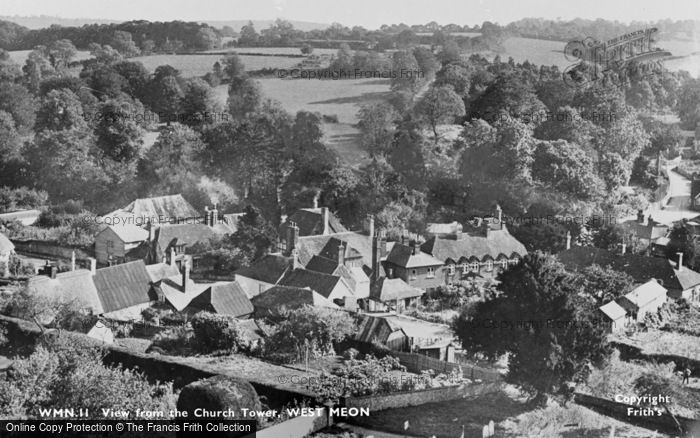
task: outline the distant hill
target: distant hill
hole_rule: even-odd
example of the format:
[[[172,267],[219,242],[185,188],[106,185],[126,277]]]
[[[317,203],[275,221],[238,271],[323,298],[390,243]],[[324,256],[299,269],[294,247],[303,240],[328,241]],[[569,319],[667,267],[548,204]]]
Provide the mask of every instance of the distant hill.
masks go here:
[[[103,24],[118,23],[120,21],[104,19],[78,18],[65,18],[40,15],[42,16],[0,16],[0,20],[12,22],[30,29],[39,29],[49,27],[54,24],[66,27],[77,26],[82,26],[86,24]]]
[[[65,18],[41,15],[41,16],[0,16],[0,20],[12,22],[30,29],[38,29],[50,27],[52,25],[59,25],[65,27],[78,26],[82,26],[86,24],[103,24],[118,23],[123,22],[118,20],[82,18]],[[191,20],[182,18],[182,21],[191,21],[204,22],[219,29],[226,25],[231,26],[237,33],[245,25],[247,24],[249,20],[207,20],[203,21],[199,20]],[[330,26],[329,24],[300,21],[290,21],[295,28],[304,31],[308,31],[316,29],[324,29]],[[252,20],[257,31],[267,28],[274,23],[274,20]]]
[[[274,23],[275,20],[218,20],[214,21],[208,20],[205,23],[217,28],[221,28],[227,25],[232,27],[238,33],[243,26],[248,24],[248,21],[252,21],[255,28],[258,32],[263,29],[267,28]],[[300,21],[287,20],[293,25],[295,29],[303,31],[309,31],[319,29],[324,29],[329,27],[329,24]]]

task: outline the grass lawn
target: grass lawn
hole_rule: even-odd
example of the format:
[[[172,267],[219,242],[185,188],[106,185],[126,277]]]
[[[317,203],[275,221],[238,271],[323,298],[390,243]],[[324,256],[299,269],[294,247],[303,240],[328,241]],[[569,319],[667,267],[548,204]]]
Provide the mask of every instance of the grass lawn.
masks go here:
[[[644,354],[665,354],[676,355],[698,360],[700,360],[700,337],[673,332],[650,329],[648,331],[642,332],[635,332],[629,336],[625,335],[615,335],[611,339],[641,347]]]
[[[615,438],[640,438],[652,436],[653,432],[646,429],[635,427],[596,413],[586,408],[573,404],[563,407],[553,404],[545,408],[532,409],[514,388],[509,387],[504,392],[489,394],[475,398],[425,404],[418,406],[372,412],[369,418],[362,418],[362,426],[371,429],[402,434],[404,422],[408,420],[410,425],[406,433],[412,436],[428,437],[434,435],[438,438],[455,438],[460,436],[462,425],[465,425],[465,438],[481,437],[482,427],[492,420],[495,424],[496,437],[519,438],[525,437],[540,438],[573,438],[577,437],[598,438],[609,438],[610,427],[614,425],[616,430]],[[658,438],[666,437],[659,433]]]
[[[165,65],[169,65],[180,71],[183,77],[200,77],[211,71],[215,62],[221,61],[223,55],[205,54],[207,55],[185,55],[160,54],[156,55],[141,56],[128,59],[131,61],[141,62],[148,71],[153,72],[158,66]],[[268,68],[279,68],[286,69],[291,68],[299,63],[301,58],[266,56],[239,55],[241,60],[245,66],[247,71],[253,71]]]

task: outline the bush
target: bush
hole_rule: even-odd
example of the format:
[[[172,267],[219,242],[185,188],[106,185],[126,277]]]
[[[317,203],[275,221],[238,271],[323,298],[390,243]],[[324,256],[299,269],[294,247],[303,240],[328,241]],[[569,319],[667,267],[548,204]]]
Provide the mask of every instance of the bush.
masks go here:
[[[229,417],[225,419],[245,419],[242,415],[242,409],[261,410],[261,404],[258,396],[252,385],[245,380],[222,375],[218,375],[213,377],[188,384],[182,389],[177,402],[177,410],[189,412],[188,418],[193,417],[195,409],[205,409],[209,411],[225,411],[229,409],[235,412],[235,417]]]
[[[343,358],[347,360],[352,360],[358,357],[359,356],[359,352],[357,349],[353,348],[349,348],[343,352]]]
[[[24,187],[16,188],[4,187],[0,187],[0,212],[10,212],[25,209],[35,209],[44,206],[48,199],[48,194],[43,191],[38,191]]]
[[[202,351],[209,352],[219,351],[223,350],[231,352],[235,352],[244,347],[244,345],[236,319],[231,316],[214,314],[206,312],[199,312],[193,317],[191,321],[193,332],[193,340]]]
[[[191,331],[184,327],[176,327],[155,335],[150,346],[148,347],[147,352],[155,352],[187,356],[193,348],[191,347],[193,336]]]

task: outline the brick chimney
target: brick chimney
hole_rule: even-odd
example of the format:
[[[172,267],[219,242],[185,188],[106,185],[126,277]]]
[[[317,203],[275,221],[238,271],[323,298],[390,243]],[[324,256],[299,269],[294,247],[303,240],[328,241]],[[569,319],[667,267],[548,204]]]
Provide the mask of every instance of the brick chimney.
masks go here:
[[[373,238],[374,234],[375,222],[374,217],[373,215],[369,215],[367,216],[368,226],[368,234],[371,240]]]
[[[96,268],[97,262],[95,258],[91,257],[89,258],[90,266],[90,270],[92,275],[94,276],[96,273]]]
[[[372,252],[372,279],[375,280],[379,279],[381,271],[382,244],[382,242],[385,234],[381,231],[376,231],[373,237]]]
[[[219,221],[219,214],[217,207],[217,203],[214,203],[213,209],[211,211],[211,219],[210,226],[215,226]]]
[[[644,224],[645,222],[645,216],[643,210],[639,209],[637,215],[637,222],[640,224]]]
[[[170,250],[170,266],[176,266],[176,252],[174,247],[171,247]]]
[[[338,266],[341,266],[345,264],[345,247],[342,241],[341,242],[338,247],[338,256],[337,260],[338,262]]]
[[[407,245],[409,244],[408,239],[408,234],[406,230],[402,230],[400,239],[400,243],[403,245]]]
[[[286,254],[289,255],[297,248],[298,241],[299,229],[295,222],[289,222],[287,228]]]
[[[568,230],[566,236],[566,248],[567,250],[571,249],[571,234]]]
[[[210,214],[208,206],[205,206],[204,209],[204,224],[206,225],[210,225],[209,221],[210,219]]]
[[[293,270],[297,269],[301,267],[299,262],[298,251],[298,250],[299,249],[295,248],[291,250],[290,256],[292,259],[292,268]]]
[[[499,204],[497,204],[496,207],[496,217],[498,221],[499,230],[503,228],[502,215],[502,210]]]
[[[411,240],[409,244],[411,249],[411,255],[416,255],[418,251],[417,249],[418,243],[416,240]]]
[[[321,210],[323,222],[323,235],[327,235],[330,234],[329,221],[329,212],[327,207],[322,207]]]
[[[677,270],[680,271],[683,269],[683,255],[682,251],[677,253],[678,257],[678,266]]]
[[[190,275],[190,270],[189,265],[186,260],[183,260],[182,277],[182,292],[186,294],[187,288],[187,282],[189,281]]]
[[[312,208],[314,209],[318,209],[319,194],[318,192],[314,195]]]

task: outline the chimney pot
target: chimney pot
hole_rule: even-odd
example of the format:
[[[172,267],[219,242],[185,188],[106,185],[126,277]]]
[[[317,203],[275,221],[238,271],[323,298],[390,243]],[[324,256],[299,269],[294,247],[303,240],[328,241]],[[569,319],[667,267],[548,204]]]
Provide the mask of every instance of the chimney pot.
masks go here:
[[[189,280],[190,275],[190,271],[188,262],[185,260],[183,260],[182,277],[182,291],[184,294],[187,290],[187,284]]]
[[[323,235],[327,235],[330,234],[329,225],[329,212],[327,207],[323,207],[322,209],[323,223]]]
[[[345,264],[345,247],[343,243],[341,242],[338,247],[338,266],[341,266]]]
[[[370,239],[372,239],[374,235],[374,231],[375,225],[374,216],[372,215],[368,215],[368,232]]]
[[[96,273],[96,265],[97,263],[95,258],[90,257],[89,259],[90,263],[90,270],[92,275],[94,276]]]
[[[682,251],[677,253],[678,257],[678,269],[676,270],[681,271],[683,268],[683,255]]]
[[[571,247],[571,234],[568,230],[566,236],[566,248],[568,251]]]
[[[317,209],[318,207],[318,201],[319,195],[317,192],[314,196],[313,201],[313,209]]]

